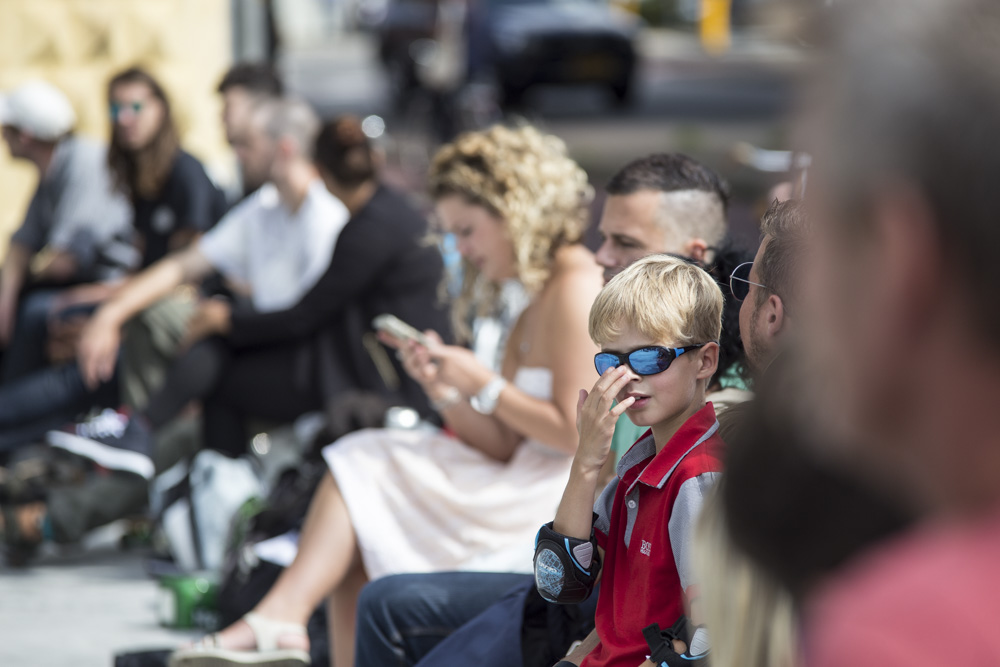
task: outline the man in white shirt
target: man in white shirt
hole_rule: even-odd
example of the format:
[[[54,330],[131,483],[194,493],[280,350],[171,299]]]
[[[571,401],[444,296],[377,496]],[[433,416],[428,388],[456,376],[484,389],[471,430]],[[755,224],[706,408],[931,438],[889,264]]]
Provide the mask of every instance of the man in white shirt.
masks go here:
[[[253,145],[270,163],[270,182],[235,208],[195,244],[160,261],[134,277],[94,315],[80,339],[78,363],[84,382],[91,388],[111,380],[117,363],[122,326],[130,319],[183,284],[197,282],[215,270],[247,296],[259,311],[281,310],[295,304],[328,268],[338,236],[350,216],[344,205],[327,191],[312,165],[311,151],[320,122],[304,102],[293,100],[267,100],[253,111]],[[227,352],[215,337],[211,349],[193,344],[206,338],[226,334],[231,312],[230,302],[219,299],[203,300],[188,325],[187,346],[193,346],[170,373],[160,396],[154,396],[143,414],[130,417],[109,410],[96,420],[49,433],[49,443],[90,458],[105,467],[152,477],[151,433],[174,417],[185,404],[207,392],[226,368]],[[193,362],[191,356],[205,355]]]

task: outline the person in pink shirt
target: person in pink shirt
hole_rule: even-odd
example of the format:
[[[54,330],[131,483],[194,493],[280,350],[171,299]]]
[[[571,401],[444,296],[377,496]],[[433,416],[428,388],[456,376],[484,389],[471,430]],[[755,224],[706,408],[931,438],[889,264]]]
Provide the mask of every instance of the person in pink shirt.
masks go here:
[[[813,590],[803,609],[805,662],[808,667],[960,665],[964,667],[1000,665],[1000,433],[996,421],[1000,368],[1000,273],[996,271],[1000,201],[1000,70],[997,66],[1000,6],[995,0],[845,0],[832,6],[824,22],[829,31],[820,38],[828,49],[813,80],[816,90],[806,124],[808,149],[815,158],[808,195],[820,235],[808,263],[809,345],[828,423],[816,424],[816,430],[843,444],[827,450],[923,512],[918,526],[867,551]]]

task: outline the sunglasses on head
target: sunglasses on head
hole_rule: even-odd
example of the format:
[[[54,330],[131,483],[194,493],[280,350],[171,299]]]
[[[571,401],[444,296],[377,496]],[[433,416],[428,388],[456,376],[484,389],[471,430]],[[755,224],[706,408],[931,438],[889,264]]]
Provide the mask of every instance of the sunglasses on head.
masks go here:
[[[125,104],[112,103],[110,106],[110,113],[112,120],[117,120],[123,112],[128,111],[135,115],[141,112],[143,106],[143,102],[133,102]]]
[[[746,262],[736,267],[730,277],[730,287],[732,295],[739,301],[745,300],[749,294],[750,286],[754,285],[762,288],[767,289],[766,285],[751,281],[749,277],[754,262]]]
[[[658,346],[643,347],[627,353],[601,352],[595,355],[595,366],[599,374],[603,375],[608,369],[627,364],[634,372],[641,376],[654,375],[666,371],[677,357],[687,352],[703,347],[706,344],[697,344],[683,347],[673,348]]]

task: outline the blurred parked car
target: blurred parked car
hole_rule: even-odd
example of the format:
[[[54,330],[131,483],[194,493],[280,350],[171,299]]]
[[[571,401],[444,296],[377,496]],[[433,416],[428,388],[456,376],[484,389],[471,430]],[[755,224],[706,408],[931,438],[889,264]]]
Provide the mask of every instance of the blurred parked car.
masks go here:
[[[500,88],[505,106],[518,106],[528,88],[536,84],[597,84],[609,88],[618,103],[625,104],[631,95],[636,59],[634,44],[640,19],[601,0],[470,0],[465,19],[465,29],[468,78],[474,80],[492,78]],[[395,92],[403,99],[420,85],[416,71],[418,61],[432,51],[439,6],[436,0],[391,0],[378,27],[380,57],[389,73]]]

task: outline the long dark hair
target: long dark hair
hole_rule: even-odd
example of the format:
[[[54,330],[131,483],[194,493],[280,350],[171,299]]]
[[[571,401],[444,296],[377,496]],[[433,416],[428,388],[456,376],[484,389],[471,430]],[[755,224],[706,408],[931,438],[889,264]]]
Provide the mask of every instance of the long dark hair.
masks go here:
[[[316,139],[313,156],[316,164],[328,172],[341,187],[355,188],[375,178],[377,171],[372,147],[362,128],[361,122],[354,116],[342,116],[324,124]]]
[[[110,105],[112,92],[119,84],[144,83],[165,108],[161,125],[149,144],[137,150],[128,149],[122,145],[116,125],[112,125],[111,140],[108,152],[108,162],[116,186],[134,200],[138,197],[153,198],[161,191],[169,175],[180,146],[179,135],[172,115],[170,103],[161,85],[150,73],[138,67],[131,67],[112,78],[108,85],[108,100]]]

